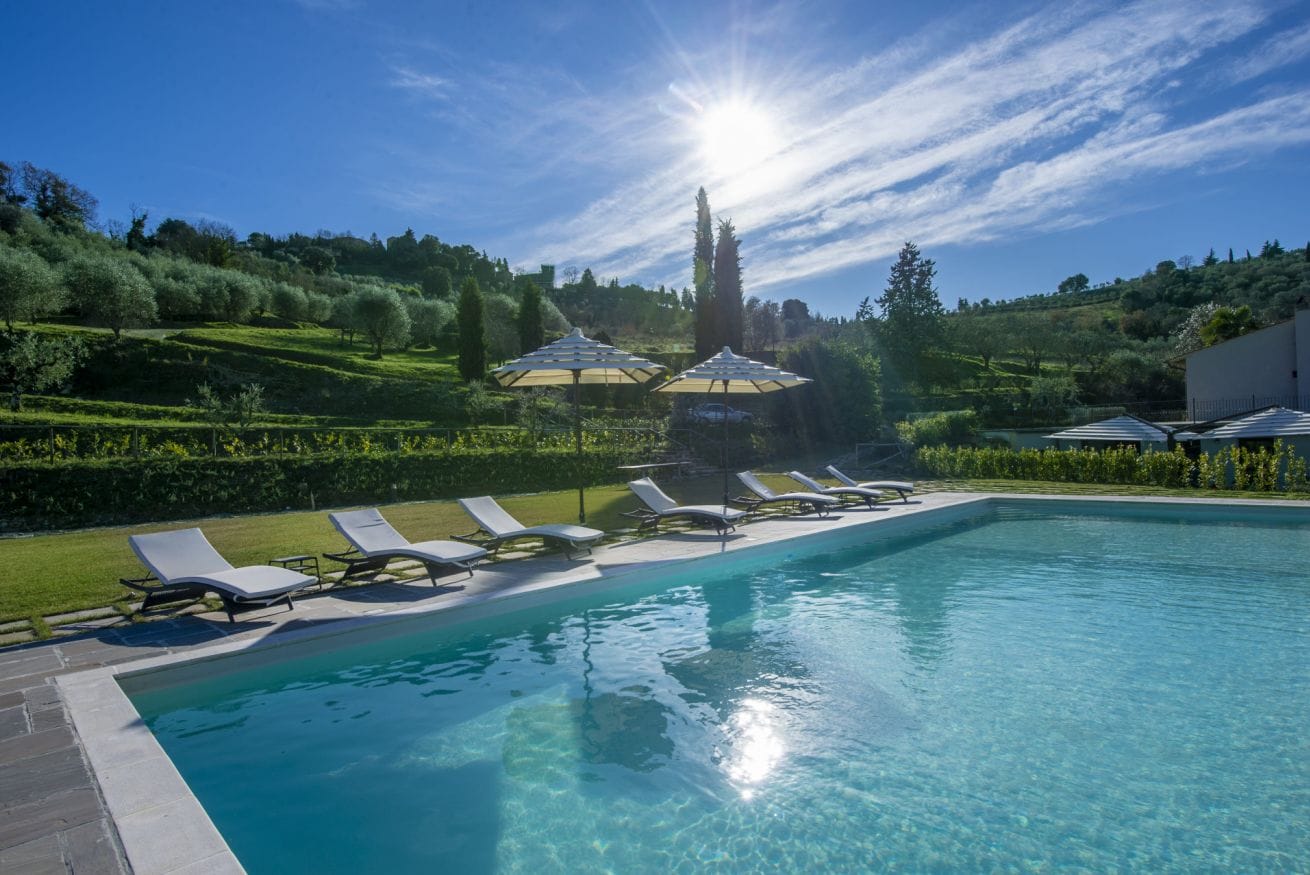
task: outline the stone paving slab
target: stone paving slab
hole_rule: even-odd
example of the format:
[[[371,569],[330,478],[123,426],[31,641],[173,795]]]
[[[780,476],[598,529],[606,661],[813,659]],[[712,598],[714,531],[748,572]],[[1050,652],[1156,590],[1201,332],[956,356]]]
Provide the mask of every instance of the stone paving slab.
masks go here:
[[[59,835],[51,834],[0,851],[0,870],[8,875],[66,875],[68,871],[62,859]]]
[[[0,848],[6,848],[60,832],[105,817],[99,794],[89,786],[59,793],[52,793],[32,802],[24,804],[7,804],[3,815],[0,819]]]
[[[115,875],[122,872],[116,837],[108,818],[102,817],[66,831],[62,834],[65,857],[72,872],[78,875]]]
[[[22,705],[18,705],[0,710],[0,742],[29,733],[29,725],[26,710]]]
[[[76,743],[71,731],[65,724],[50,729],[22,734],[0,741],[0,762],[12,765],[24,760],[49,754],[61,749],[75,749]]]
[[[52,626],[81,621],[97,620],[109,617],[117,619],[123,619],[122,615],[114,608],[97,608],[53,615],[44,617],[45,621]]]

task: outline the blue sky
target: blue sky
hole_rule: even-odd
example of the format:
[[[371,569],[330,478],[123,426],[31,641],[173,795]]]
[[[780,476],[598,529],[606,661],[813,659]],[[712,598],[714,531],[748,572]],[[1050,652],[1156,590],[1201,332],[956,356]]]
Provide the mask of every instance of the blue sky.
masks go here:
[[[1310,235],[1310,2],[998,3],[408,3],[371,0],[272,0],[223,3],[10,3],[4,14],[12,79],[0,134],[0,160],[27,160],[63,173],[101,198],[101,219],[126,219],[135,204],[152,217],[214,218],[246,233],[329,230],[387,237],[409,228],[484,250],[525,271],[544,261],[647,284],[689,285],[695,189],[705,185],[716,218],[731,218],[740,236],[747,295],[803,298],[828,315],[850,315],[864,296],[878,296],[900,243],[912,238],[936,263],[943,302],[1047,291],[1080,270],[1095,283],[1140,274],[1163,258],[1257,248],[1267,238],[1302,247]]]

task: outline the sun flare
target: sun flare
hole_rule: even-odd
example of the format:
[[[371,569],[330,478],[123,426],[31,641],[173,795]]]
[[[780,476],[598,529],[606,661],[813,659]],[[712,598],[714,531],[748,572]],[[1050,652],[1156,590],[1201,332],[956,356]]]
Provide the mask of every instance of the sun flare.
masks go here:
[[[778,138],[775,125],[769,113],[756,105],[741,101],[731,101],[706,107],[701,113],[698,122],[702,156],[713,170],[724,174],[736,172],[756,165],[772,155],[778,149]]]

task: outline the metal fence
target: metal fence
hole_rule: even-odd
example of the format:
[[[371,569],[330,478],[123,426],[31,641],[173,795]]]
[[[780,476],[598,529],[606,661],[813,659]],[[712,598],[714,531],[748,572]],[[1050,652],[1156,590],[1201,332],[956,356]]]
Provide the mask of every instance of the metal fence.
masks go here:
[[[1252,395],[1235,398],[1217,399],[1190,399],[1188,406],[1188,416],[1194,422],[1206,422],[1225,417],[1232,416],[1275,405],[1294,410],[1310,412],[1310,394],[1296,395]]]

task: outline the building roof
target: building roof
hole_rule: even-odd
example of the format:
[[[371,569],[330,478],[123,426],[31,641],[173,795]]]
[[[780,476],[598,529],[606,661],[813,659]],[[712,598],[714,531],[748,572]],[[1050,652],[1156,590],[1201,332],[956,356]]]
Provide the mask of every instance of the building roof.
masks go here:
[[[1140,443],[1138,442],[1166,443],[1173,429],[1152,423],[1137,417],[1125,414],[1101,421],[1079,426],[1045,436],[1049,439]]]
[[[1188,439],[1202,438],[1207,439],[1264,438],[1299,436],[1310,436],[1310,413],[1296,411],[1278,406],[1273,406],[1235,418],[1206,432],[1194,436]]]

